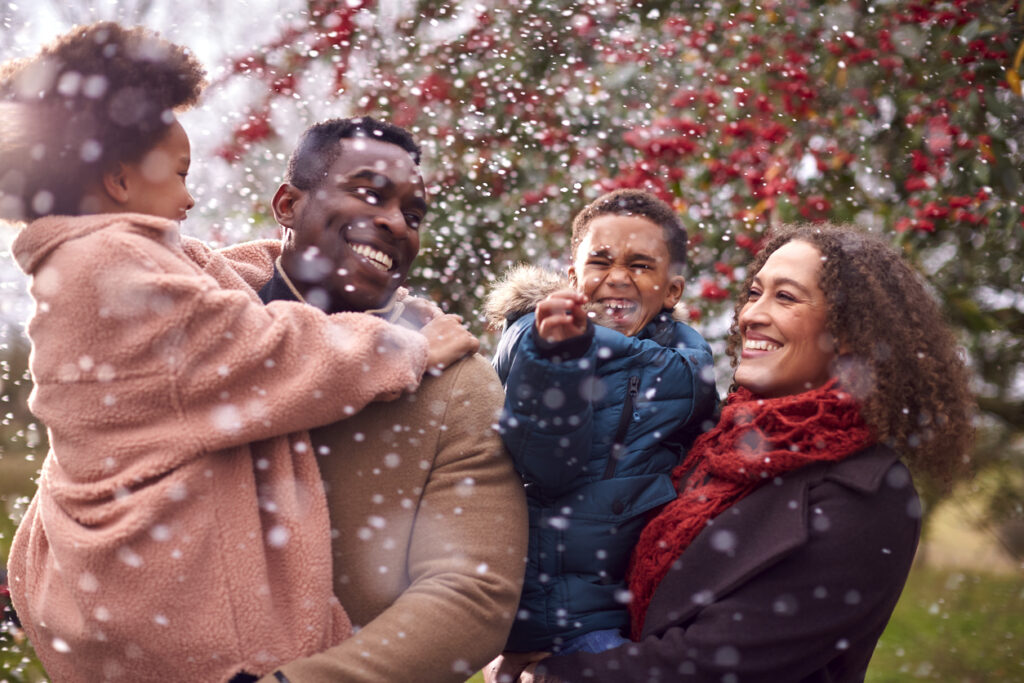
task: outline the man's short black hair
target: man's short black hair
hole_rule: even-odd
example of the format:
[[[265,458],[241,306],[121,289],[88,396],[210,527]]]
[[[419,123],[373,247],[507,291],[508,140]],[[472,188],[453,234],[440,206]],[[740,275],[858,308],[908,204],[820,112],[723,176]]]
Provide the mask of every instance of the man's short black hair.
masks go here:
[[[633,216],[646,219],[662,228],[664,238],[669,254],[671,264],[680,270],[686,266],[688,235],[680,217],[668,204],[649,192],[636,189],[619,189],[599,197],[580,211],[573,220],[571,243],[572,258],[575,259],[576,251],[588,232],[593,220],[604,215]]]
[[[410,133],[402,127],[367,116],[360,117],[331,119],[314,124],[304,131],[288,163],[285,181],[303,191],[315,190],[326,178],[329,171],[341,152],[340,140],[359,138],[375,139],[397,145],[408,152],[416,164],[420,163],[421,149]]]

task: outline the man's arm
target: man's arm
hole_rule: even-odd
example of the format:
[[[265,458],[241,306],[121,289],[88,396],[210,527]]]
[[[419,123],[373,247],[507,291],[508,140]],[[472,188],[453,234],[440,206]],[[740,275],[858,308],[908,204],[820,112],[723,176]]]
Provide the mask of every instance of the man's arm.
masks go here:
[[[522,583],[527,536],[526,506],[522,487],[492,426],[502,401],[501,388],[486,361],[475,355],[446,371],[458,374],[451,386],[436,447],[437,455],[420,500],[408,553],[409,587],[388,607],[351,638],[323,653],[282,666],[280,670],[291,682],[348,681],[391,683],[397,681],[461,683],[502,650],[514,618]],[[273,675],[264,680],[274,683]]]

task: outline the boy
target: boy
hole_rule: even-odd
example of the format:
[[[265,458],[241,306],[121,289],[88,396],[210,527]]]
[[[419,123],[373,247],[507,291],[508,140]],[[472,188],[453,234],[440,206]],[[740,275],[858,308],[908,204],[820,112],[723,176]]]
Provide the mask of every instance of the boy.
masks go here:
[[[505,329],[493,362],[507,390],[502,422],[503,438],[526,485],[530,517],[530,534],[526,578],[516,622],[506,647],[508,651],[598,652],[621,644],[628,624],[625,572],[631,551],[649,512],[676,496],[669,474],[716,403],[710,347],[696,331],[671,316],[685,286],[680,270],[685,264],[687,235],[677,215],[662,200],[639,190],[621,190],[599,197],[574,218],[568,289],[551,275],[521,267],[511,272],[487,302],[492,324],[504,320]]]

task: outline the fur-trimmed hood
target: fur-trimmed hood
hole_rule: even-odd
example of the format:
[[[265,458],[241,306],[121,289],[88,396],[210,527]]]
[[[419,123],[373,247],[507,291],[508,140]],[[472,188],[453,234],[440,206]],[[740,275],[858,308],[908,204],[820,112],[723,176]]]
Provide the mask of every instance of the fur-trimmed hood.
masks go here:
[[[520,263],[509,268],[499,280],[495,282],[485,300],[484,311],[489,327],[499,331],[510,317],[514,319],[533,311],[538,303],[553,292],[571,286],[567,277],[559,274],[530,264]]]
[[[491,329],[501,330],[507,321],[516,319],[533,311],[538,303],[554,291],[572,286],[567,277],[543,268],[529,264],[521,263],[509,268],[501,278],[494,283],[484,302],[484,311],[488,325]],[[689,318],[688,309],[680,302],[672,311],[672,318],[679,322],[687,322]]]

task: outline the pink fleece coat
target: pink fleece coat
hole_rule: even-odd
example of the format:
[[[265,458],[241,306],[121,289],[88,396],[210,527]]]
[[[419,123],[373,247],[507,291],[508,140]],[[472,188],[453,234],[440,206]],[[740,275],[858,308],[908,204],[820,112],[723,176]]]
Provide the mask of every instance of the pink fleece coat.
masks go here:
[[[426,363],[426,338],[365,314],[326,315],[311,306],[286,301],[262,305],[239,265],[179,234],[175,223],[148,216],[126,214],[85,217],[47,217],[25,227],[12,246],[17,263],[30,275],[36,309],[29,326],[34,391],[29,406],[48,428],[51,450],[44,463],[37,492],[15,536],[8,564],[13,602],[44,665],[54,681],[224,681],[240,670],[262,675],[282,663],[323,650],[351,634],[350,622],[333,595],[329,524],[322,482],[306,430],[353,415],[378,395],[392,395],[419,382]],[[268,258],[263,250],[253,250],[253,259]]]

